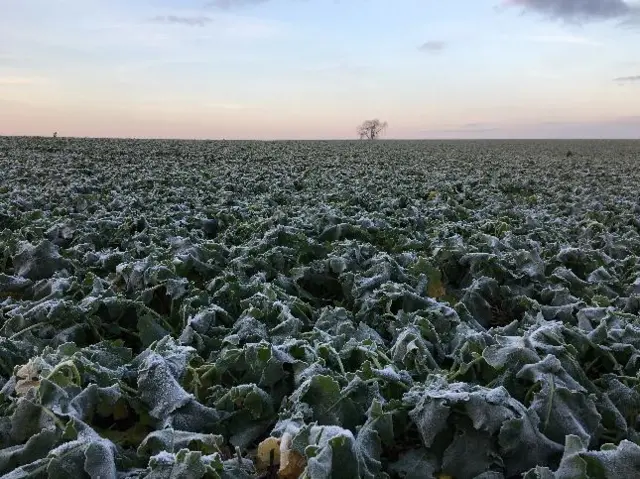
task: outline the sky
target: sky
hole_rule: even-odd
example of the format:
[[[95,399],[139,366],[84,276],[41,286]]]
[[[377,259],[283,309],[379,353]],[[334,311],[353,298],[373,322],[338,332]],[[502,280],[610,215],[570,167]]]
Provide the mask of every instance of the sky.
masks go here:
[[[227,139],[357,139],[356,128],[364,120],[376,118],[389,122],[385,138],[640,138],[640,0],[151,0],[0,0],[0,135],[51,135],[55,130],[61,136]]]

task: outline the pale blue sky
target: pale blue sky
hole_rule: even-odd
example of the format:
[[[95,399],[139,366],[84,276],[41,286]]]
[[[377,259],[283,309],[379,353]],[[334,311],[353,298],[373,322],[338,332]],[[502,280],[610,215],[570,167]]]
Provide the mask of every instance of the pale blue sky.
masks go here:
[[[376,116],[389,122],[388,138],[565,137],[640,137],[640,21],[635,2],[619,0],[267,0],[172,1],[164,0],[0,0],[0,134],[50,134],[56,129],[61,135],[97,136],[216,138],[353,138],[358,122]]]

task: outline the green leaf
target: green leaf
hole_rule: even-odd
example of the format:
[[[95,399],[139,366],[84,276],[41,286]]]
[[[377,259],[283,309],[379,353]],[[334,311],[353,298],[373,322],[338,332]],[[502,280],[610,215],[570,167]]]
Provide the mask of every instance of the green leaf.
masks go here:
[[[300,402],[308,404],[312,412],[312,418],[317,421],[322,425],[337,425],[342,423],[341,406],[342,397],[340,386],[336,380],[329,376],[321,375],[317,375],[306,381],[295,391],[291,398],[291,400],[294,404]]]
[[[209,434],[205,434],[175,430],[171,428],[166,428],[158,431],[154,431],[147,435],[137,449],[137,454],[141,456],[153,456],[158,454],[163,451],[175,453],[183,449],[188,449],[202,452],[204,455],[219,452],[224,443],[224,436]]]
[[[496,466],[498,470],[502,468],[502,462],[497,447],[497,441],[486,434],[473,430],[466,429],[458,432],[449,446],[445,451],[443,456],[442,471],[456,478],[471,477],[476,477]]]
[[[0,474],[5,474],[17,468],[39,460],[47,456],[50,450],[54,448],[60,439],[60,431],[53,428],[47,428],[30,437],[24,445],[11,446],[0,450]]]
[[[401,453],[399,459],[389,466],[389,471],[394,473],[403,479],[435,479],[435,474],[440,468],[437,457],[423,448],[418,449],[412,449],[405,452]]]

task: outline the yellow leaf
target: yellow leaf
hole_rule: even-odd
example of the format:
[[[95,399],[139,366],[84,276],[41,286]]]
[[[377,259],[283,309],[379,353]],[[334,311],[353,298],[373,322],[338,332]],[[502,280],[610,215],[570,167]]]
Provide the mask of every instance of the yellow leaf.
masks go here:
[[[129,410],[125,401],[118,400],[114,406],[113,411],[113,417],[115,421],[127,418],[129,414]]]
[[[435,298],[439,298],[446,295],[446,291],[441,281],[436,281],[434,282],[430,282],[427,289],[429,290],[427,292],[430,297]]]
[[[438,268],[432,267],[428,274],[428,279],[427,294],[431,297],[435,298],[439,298],[446,295],[446,290],[443,284],[441,271]]]
[[[34,381],[30,380],[20,380],[16,382],[15,390],[16,394],[20,396],[26,395],[29,390],[33,388],[38,388],[40,384],[39,380]]]
[[[271,451],[273,451],[273,464],[277,465],[280,464],[280,439],[273,437],[269,437],[264,440],[258,445],[257,454],[257,465],[259,469],[267,469],[271,464]]]
[[[17,380],[15,388],[16,394],[20,396],[27,394],[28,391],[33,388],[38,388],[40,384],[40,376],[39,371],[35,365],[30,361],[23,365],[17,370],[16,375]]]
[[[306,467],[306,461],[304,457],[290,448],[293,438],[291,434],[285,433],[282,438],[280,444],[280,467],[278,473],[278,477],[281,479],[298,479]]]

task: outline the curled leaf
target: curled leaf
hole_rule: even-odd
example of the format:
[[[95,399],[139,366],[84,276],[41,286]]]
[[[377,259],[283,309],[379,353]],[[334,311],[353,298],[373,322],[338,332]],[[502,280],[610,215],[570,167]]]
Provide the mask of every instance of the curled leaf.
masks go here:
[[[273,465],[280,465],[280,439],[273,437],[268,437],[258,445],[257,456],[257,464],[259,469],[265,469]]]
[[[306,461],[304,457],[296,451],[291,448],[293,440],[293,436],[289,433],[284,433],[280,441],[280,467],[278,473],[278,477],[281,479],[297,479],[305,469],[306,465]]]
[[[25,396],[29,390],[33,388],[38,388],[40,385],[40,372],[33,362],[31,361],[23,365],[17,370],[16,375],[17,381],[15,387],[15,391],[18,396]]]

